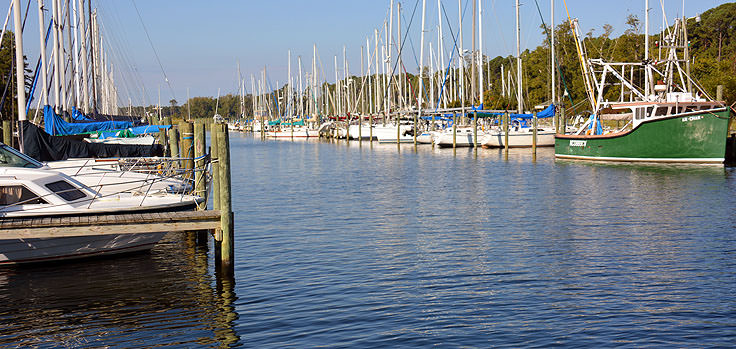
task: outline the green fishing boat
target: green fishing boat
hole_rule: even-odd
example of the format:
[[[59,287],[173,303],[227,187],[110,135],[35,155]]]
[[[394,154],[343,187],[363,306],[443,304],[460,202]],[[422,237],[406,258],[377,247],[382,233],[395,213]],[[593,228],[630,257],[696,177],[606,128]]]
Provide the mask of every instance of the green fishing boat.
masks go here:
[[[724,163],[731,109],[722,102],[713,100],[690,75],[689,43],[687,39],[686,18],[677,18],[672,28],[663,39],[661,57],[667,57],[656,60],[649,59],[649,50],[645,49],[644,59],[640,62],[620,63],[588,58],[585,46],[581,38],[577,20],[571,20],[588,99],[592,108],[592,116],[573,134],[555,134],[555,154],[556,158],[607,161],[675,162],[692,163]],[[629,120],[621,128],[604,132],[599,117],[603,113],[615,114],[618,119]],[[635,86],[635,76],[643,76],[642,86]],[[611,86],[619,87],[618,91],[606,91]],[[649,47],[647,34],[645,34],[645,48]],[[615,80],[611,83],[607,78]]]
[[[723,163],[730,115],[729,109],[710,102],[672,103],[645,104],[645,102],[616,104],[616,108],[630,108],[634,117],[635,126],[629,130],[597,135],[571,135],[557,134],[555,141],[555,154],[557,158],[591,160],[614,161],[674,162],[695,163]]]

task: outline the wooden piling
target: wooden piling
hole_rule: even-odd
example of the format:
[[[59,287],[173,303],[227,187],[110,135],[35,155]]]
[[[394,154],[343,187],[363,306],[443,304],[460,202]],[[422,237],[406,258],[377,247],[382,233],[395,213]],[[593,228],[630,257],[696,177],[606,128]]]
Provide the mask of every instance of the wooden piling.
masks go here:
[[[181,157],[179,150],[179,140],[178,131],[173,125],[168,131],[168,136],[170,152],[172,158],[177,158]],[[172,168],[179,168],[179,161],[172,161]]]
[[[537,116],[537,112],[533,112],[533,130],[532,149],[533,153],[536,154],[537,142],[537,130],[538,132],[537,125],[538,121]]]
[[[193,138],[193,126],[191,122],[182,121],[179,125],[179,130],[181,138],[180,145],[181,145],[182,163],[182,167],[185,171],[184,178],[188,179],[193,180],[192,171],[194,169],[194,165]]]
[[[453,113],[453,149],[457,148],[456,147],[457,126],[457,112]]]
[[[196,122],[194,125],[193,139],[194,143],[194,157],[199,160],[195,160],[195,195],[206,198],[206,176],[204,170],[206,162],[204,158],[206,154],[206,137],[205,126],[203,122]],[[206,205],[197,208],[201,210],[206,208]]]
[[[216,122],[211,125],[210,137],[211,149],[212,175],[212,181],[213,185],[212,196],[213,210],[220,210],[219,198],[220,200],[219,191],[219,156],[218,139],[220,136]]]
[[[158,133],[158,143],[164,147],[164,156],[167,157],[171,157],[172,155],[170,147],[168,145],[167,134],[165,129],[161,128],[159,128]]]
[[[12,137],[12,124],[10,120],[4,120],[2,121],[3,143],[5,144],[12,147],[13,146]]]
[[[723,85],[717,85],[716,94],[716,101],[723,101]]]
[[[507,155],[508,153],[509,147],[509,143],[510,119],[510,115],[507,111],[504,115],[504,148]]]
[[[413,119],[414,125],[413,140],[415,148],[418,144],[417,137],[418,132],[419,134],[418,119],[418,113],[416,114],[414,114],[414,121]]]
[[[478,121],[478,115],[477,111],[478,110],[474,111],[474,124],[473,147],[477,148],[478,142],[478,133],[477,135],[478,124],[477,119]]]
[[[370,114],[369,119],[370,137],[370,142],[374,141],[373,140],[373,116],[374,115]]]
[[[200,196],[206,200],[196,208],[199,210],[206,210],[207,206],[207,200],[206,165],[205,155],[207,150],[206,145],[206,128],[204,122],[195,122],[193,135],[194,147],[194,157],[196,158],[194,170],[195,186],[195,195]],[[197,231],[196,236],[197,244],[201,246],[207,246],[208,236],[207,231]]]
[[[221,265],[231,270],[234,265],[234,228],[233,215],[231,201],[231,186],[230,165],[229,142],[229,135],[225,125],[217,125],[221,130],[217,137],[218,145],[219,159],[218,163],[220,172],[219,177],[220,184],[219,187],[222,237],[221,248]]]

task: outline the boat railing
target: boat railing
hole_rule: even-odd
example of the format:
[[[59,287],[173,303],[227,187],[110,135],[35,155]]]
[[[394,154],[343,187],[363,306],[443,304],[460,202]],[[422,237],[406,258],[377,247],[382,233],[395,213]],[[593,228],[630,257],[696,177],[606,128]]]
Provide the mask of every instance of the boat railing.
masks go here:
[[[42,195],[35,195],[30,198],[0,207],[0,213],[10,208],[31,203],[37,200],[62,194],[81,190],[87,193],[87,188],[93,191],[93,195],[85,195],[84,199],[75,200],[70,203],[87,203],[87,209],[97,200],[117,196],[124,193],[129,193],[133,195],[141,195],[139,206],[143,206],[147,199],[153,196],[152,190],[156,184],[173,180],[177,181],[181,186],[177,188],[166,187],[166,192],[170,194],[179,194],[182,201],[186,195],[193,195],[205,198],[211,181],[211,160],[208,154],[196,159],[195,168],[189,169],[178,168],[178,162],[186,158],[157,158],[155,162],[166,166],[158,166],[154,169],[146,168],[152,164],[151,158],[131,159],[133,164],[128,164],[123,171],[117,171],[102,169],[98,172],[85,173],[80,170],[72,177],[100,175],[98,183],[93,185],[83,184],[82,188],[75,187],[68,189],[56,191],[51,191]],[[108,183],[102,183],[106,177],[115,177],[119,178],[123,176],[120,172],[127,172],[148,173],[147,177]],[[68,203],[59,204],[47,205],[25,209],[30,210],[63,206]],[[94,167],[90,160],[81,165],[83,167]],[[206,199],[196,205],[207,205]],[[201,187],[205,188],[203,193],[195,188]]]

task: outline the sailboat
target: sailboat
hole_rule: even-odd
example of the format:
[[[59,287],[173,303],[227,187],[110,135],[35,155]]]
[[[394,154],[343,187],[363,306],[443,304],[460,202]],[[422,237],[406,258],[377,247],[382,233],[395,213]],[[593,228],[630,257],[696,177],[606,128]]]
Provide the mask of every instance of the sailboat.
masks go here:
[[[507,138],[505,130],[499,127],[487,132],[483,137],[481,142],[483,146],[489,148],[506,147],[505,141],[508,137],[508,147],[532,147],[534,143],[534,131],[529,122],[534,116],[528,113],[523,114],[522,79],[521,63],[519,5],[519,1],[516,0],[517,47],[517,102],[518,106],[517,114],[511,114],[509,118],[510,122]],[[554,146],[554,138],[555,132],[553,129],[537,128],[536,137],[536,147],[550,147]],[[536,118],[542,118],[553,117],[555,112],[555,106],[552,104],[543,111],[538,114]],[[495,116],[501,115],[496,112]]]

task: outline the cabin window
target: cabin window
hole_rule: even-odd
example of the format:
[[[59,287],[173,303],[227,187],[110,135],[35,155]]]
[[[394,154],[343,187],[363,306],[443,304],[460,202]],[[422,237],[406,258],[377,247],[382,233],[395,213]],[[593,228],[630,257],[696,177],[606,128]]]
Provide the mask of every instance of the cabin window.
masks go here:
[[[62,198],[67,201],[72,201],[87,197],[84,193],[65,181],[57,181],[44,185],[49,189],[58,195]]]
[[[0,144],[0,167],[16,167],[35,168],[39,168],[43,166],[41,163],[21,153],[13,148]]]
[[[656,109],[655,116],[660,116],[667,115],[667,114],[669,107],[659,107]]]
[[[0,186],[0,206],[4,206],[18,204],[18,205],[29,204],[47,204],[47,202],[31,191],[24,186],[20,185],[12,185],[8,186]]]
[[[639,120],[644,118],[644,109],[642,108],[636,108],[634,111],[634,115],[635,119]]]

